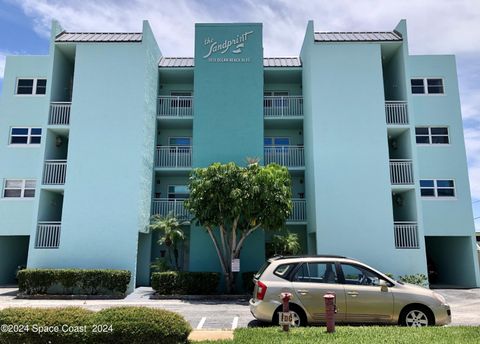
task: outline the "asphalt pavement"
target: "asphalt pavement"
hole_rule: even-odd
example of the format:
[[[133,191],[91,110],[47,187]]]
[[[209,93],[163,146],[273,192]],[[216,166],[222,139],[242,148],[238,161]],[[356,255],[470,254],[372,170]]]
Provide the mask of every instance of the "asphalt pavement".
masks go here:
[[[153,292],[151,288],[138,288],[124,299],[118,300],[36,300],[16,299],[17,288],[0,288],[0,309],[11,307],[55,307],[78,306],[97,311],[105,308],[128,305],[167,309],[182,314],[194,329],[234,329],[238,327],[258,326],[258,324],[250,313],[248,303],[248,297],[241,298],[236,300],[181,300],[177,299],[159,300],[153,300],[149,298]],[[466,325],[471,326],[480,326],[480,289],[443,289],[436,291],[444,295],[451,306],[452,312],[452,326]]]

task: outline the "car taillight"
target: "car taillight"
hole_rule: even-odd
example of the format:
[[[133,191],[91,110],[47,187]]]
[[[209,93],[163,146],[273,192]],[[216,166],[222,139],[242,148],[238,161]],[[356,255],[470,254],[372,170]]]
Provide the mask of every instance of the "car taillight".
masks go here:
[[[258,281],[257,284],[257,293],[256,298],[259,300],[263,300],[267,290],[267,286],[263,283],[260,281]]]

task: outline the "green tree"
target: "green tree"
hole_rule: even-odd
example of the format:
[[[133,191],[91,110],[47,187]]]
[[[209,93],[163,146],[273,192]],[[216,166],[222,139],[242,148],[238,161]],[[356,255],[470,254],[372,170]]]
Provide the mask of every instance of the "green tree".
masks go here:
[[[155,215],[151,217],[149,228],[152,231],[157,231],[161,233],[161,235],[158,241],[158,245],[166,245],[170,263],[170,264],[175,267],[175,270],[178,270],[178,251],[177,244],[179,240],[184,240],[185,236],[181,228],[182,224],[171,212],[165,217],[159,215]]]
[[[215,163],[205,168],[198,168],[193,170],[189,180],[190,198],[184,203],[199,224],[205,228],[213,242],[226,282],[228,292],[232,292],[234,288],[234,277],[231,267],[232,260],[239,258],[242,247],[247,237],[260,227],[266,230],[277,230],[283,228],[292,208],[291,197],[291,178],[287,169],[275,164],[271,164],[265,167],[259,166],[258,162],[250,162],[247,167],[240,167],[233,163],[222,164]]]
[[[287,232],[283,235],[274,235],[272,239],[273,248],[275,254],[286,255],[294,255],[298,254],[301,250],[301,246],[299,240],[298,235],[294,233]]]

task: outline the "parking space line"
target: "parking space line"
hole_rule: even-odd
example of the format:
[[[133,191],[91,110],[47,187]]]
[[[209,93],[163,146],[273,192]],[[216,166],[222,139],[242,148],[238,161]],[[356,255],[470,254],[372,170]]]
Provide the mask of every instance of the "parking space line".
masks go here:
[[[231,329],[233,330],[237,328],[238,324],[239,317],[237,316],[233,318],[232,326]]]
[[[202,329],[203,326],[206,320],[206,317],[202,317],[196,328],[197,329]]]

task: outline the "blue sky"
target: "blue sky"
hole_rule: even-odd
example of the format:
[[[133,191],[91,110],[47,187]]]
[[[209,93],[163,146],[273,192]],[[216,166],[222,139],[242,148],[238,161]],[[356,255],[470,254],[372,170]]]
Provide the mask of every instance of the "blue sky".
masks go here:
[[[73,1],[69,0],[0,0],[0,93],[3,77],[5,56],[17,54],[46,54],[48,50],[48,39],[51,20],[56,18],[67,31],[141,31],[142,19],[149,20],[164,56],[193,56],[194,22],[263,22],[265,56],[298,56],[308,19],[315,19],[315,29],[319,31],[375,31],[392,30],[402,17],[408,20],[410,54],[456,54],[471,188],[474,201],[480,200],[480,41],[477,36],[480,31],[480,0],[405,0],[401,1],[379,0],[294,0],[238,0],[234,1],[208,0],[164,0],[160,1],[140,0]],[[480,201],[473,203],[475,218],[480,216]],[[480,232],[480,218],[475,223]]]

